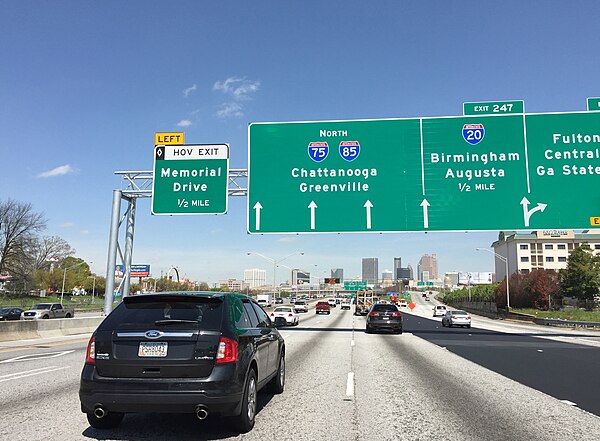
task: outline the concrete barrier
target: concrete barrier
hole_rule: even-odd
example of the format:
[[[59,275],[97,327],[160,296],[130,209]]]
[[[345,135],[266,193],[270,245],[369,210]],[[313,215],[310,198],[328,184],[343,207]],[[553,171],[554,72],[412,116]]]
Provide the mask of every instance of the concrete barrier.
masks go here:
[[[4,321],[0,323],[0,341],[9,341],[25,339],[38,338],[39,336],[37,332],[37,323],[28,321]]]
[[[0,342],[27,339],[53,337],[91,333],[95,330],[102,321],[104,317],[82,318],[75,318],[66,319],[56,319],[25,321],[26,320],[0,322]]]

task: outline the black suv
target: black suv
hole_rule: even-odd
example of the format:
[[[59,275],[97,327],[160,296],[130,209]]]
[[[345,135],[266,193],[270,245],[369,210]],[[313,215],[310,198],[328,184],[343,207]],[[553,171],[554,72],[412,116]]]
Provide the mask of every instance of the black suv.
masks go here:
[[[114,428],[120,424],[125,413],[138,412],[192,413],[202,420],[210,414],[232,416],[237,429],[241,432],[248,432],[254,426],[257,401],[257,391],[268,385],[272,393],[282,393],[285,380],[285,349],[284,340],[260,306],[248,296],[230,293],[202,292],[173,292],[125,297],[122,302],[99,326],[89,341],[79,392],[81,407],[92,427],[102,429]]]
[[[368,333],[381,329],[391,330],[395,333],[402,334],[403,330],[402,325],[402,315],[398,310],[396,306],[392,304],[374,304],[371,308],[367,316],[366,331]]]

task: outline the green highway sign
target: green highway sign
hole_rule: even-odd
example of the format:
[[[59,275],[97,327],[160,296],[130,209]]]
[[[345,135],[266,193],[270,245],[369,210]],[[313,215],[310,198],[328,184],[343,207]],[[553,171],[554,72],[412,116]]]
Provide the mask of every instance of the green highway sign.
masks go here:
[[[156,215],[223,214],[227,212],[227,196],[229,157],[229,146],[225,144],[195,144],[191,145],[159,145],[154,148],[154,168],[151,213]]]
[[[515,113],[520,114],[524,113],[524,101],[520,100],[515,101],[505,101],[483,102],[471,102],[463,103],[463,114],[466,115],[498,114],[513,114]]]
[[[417,282],[417,286],[420,287],[425,285],[425,282]]]
[[[517,113],[377,120],[270,123],[254,123],[249,126],[249,176],[247,226],[249,233],[311,233],[508,230],[515,229],[583,229],[593,227],[591,219],[600,216],[600,114],[595,112],[530,114]]]
[[[593,97],[591,98],[587,98],[587,110],[590,111],[600,111],[600,98]]]
[[[368,281],[365,280],[361,281],[345,281],[344,284],[344,290],[352,291],[353,290],[366,290],[367,286],[367,282]]]

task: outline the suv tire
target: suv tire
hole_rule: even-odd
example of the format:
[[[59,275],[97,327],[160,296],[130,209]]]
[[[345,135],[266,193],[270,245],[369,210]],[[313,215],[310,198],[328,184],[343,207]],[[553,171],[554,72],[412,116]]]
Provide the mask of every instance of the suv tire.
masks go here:
[[[241,414],[234,419],[234,424],[241,433],[247,433],[254,427],[257,405],[257,391],[256,374],[252,368],[249,372],[242,399]]]
[[[279,361],[278,368],[275,377],[270,381],[268,385],[268,389],[274,394],[280,394],[284,391],[285,381],[285,354],[282,349],[281,354]]]

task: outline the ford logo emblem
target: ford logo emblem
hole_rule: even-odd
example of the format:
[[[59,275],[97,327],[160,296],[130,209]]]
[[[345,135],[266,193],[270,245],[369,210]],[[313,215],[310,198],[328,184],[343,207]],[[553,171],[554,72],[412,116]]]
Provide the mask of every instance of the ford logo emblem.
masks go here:
[[[149,339],[156,339],[160,338],[163,334],[161,331],[155,330],[150,330],[145,332],[145,337]]]

